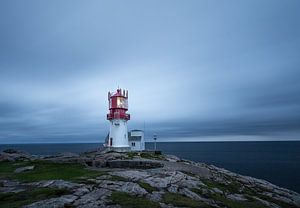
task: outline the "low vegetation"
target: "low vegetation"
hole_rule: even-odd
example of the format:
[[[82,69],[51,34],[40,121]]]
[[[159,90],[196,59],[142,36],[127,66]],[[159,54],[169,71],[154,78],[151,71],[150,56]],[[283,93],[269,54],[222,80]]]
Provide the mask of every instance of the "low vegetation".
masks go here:
[[[53,197],[57,197],[62,195],[69,194],[69,191],[64,189],[44,188],[37,188],[30,191],[25,191],[17,193],[0,193],[0,208],[11,208],[20,207],[24,205],[30,204],[35,202]]]
[[[127,153],[126,153],[128,158],[131,159],[135,157],[140,157],[146,159],[161,160],[165,160],[164,156],[159,152],[129,152]]]
[[[139,185],[140,186],[146,190],[147,192],[151,193],[158,190],[156,189],[158,188],[153,187],[147,183],[139,181],[138,183]]]
[[[232,181],[227,184],[220,183],[212,180],[205,179],[201,179],[201,180],[207,187],[212,188],[217,188],[224,192],[231,193],[239,193],[240,191],[240,189],[241,185],[239,183]]]
[[[122,181],[126,182],[130,181],[130,180],[121,176],[115,175],[111,175],[111,178],[108,180],[117,181]]]
[[[164,155],[153,153],[155,152],[143,152],[141,153],[140,154],[140,155],[142,158],[156,160],[164,160],[166,159],[162,156]]]
[[[107,173],[86,169],[84,165],[72,163],[57,163],[42,161],[33,161],[31,162],[23,162],[19,163],[7,162],[0,162],[0,178],[14,179],[25,182],[31,182],[43,180],[58,180],[58,179],[74,181],[78,180],[83,177],[87,177],[91,178],[99,176]],[[14,173],[15,169],[19,167],[27,166],[28,165],[34,165],[35,167],[33,170],[19,173]]]
[[[141,197],[133,196],[129,194],[122,192],[113,192],[111,196],[111,199],[114,204],[118,204],[122,206],[124,208],[133,208],[131,207],[140,208],[158,208],[160,207],[159,203],[151,201],[145,198]]]
[[[171,204],[175,206],[181,207],[185,207],[198,208],[196,207],[206,208],[210,207],[210,206],[199,201],[193,200],[192,199],[185,196],[179,195],[181,194],[169,193],[170,192],[163,194],[163,202],[167,204]]]

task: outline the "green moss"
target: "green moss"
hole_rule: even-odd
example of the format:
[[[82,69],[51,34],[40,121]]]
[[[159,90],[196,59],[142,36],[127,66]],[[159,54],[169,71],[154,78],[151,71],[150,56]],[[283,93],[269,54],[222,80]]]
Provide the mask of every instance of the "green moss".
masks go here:
[[[201,189],[194,188],[190,190],[194,191],[193,192],[203,197],[204,197],[215,200],[216,203],[224,205],[227,207],[232,208],[260,208],[267,207],[264,205],[260,202],[250,197],[247,197],[248,200],[246,201],[236,201],[228,199],[222,194],[215,194],[207,192],[204,193]]]
[[[217,188],[225,192],[234,193],[240,193],[241,184],[240,184],[237,182],[233,181],[229,181],[229,184],[224,184],[211,180],[205,179],[201,179],[202,182],[210,188]]]
[[[133,157],[138,156],[138,153],[136,152],[128,152],[126,153],[128,157],[128,158],[132,159]]]
[[[210,197],[205,193],[204,192],[202,189],[196,188],[192,188],[191,191],[199,195],[199,196]]]
[[[115,175],[111,175],[111,178],[108,180],[117,181],[123,181],[127,182],[131,180],[128,179],[120,176]]]
[[[141,155],[140,156],[143,158],[147,159],[160,160],[164,160],[164,157],[162,155],[153,153],[154,152],[143,152],[139,154]]]
[[[281,201],[275,199],[264,195],[259,194],[257,197],[261,199],[265,200],[269,202],[271,202],[278,205],[283,208],[295,208],[298,206]]]
[[[12,175],[12,174],[16,168],[28,165],[29,164],[31,163],[29,162],[15,162],[4,161],[0,162],[0,179],[7,178]]]
[[[30,163],[22,164],[16,164],[12,162],[0,162],[1,171],[0,172],[2,178],[14,179],[26,182],[38,181],[43,180],[52,180],[59,179],[75,181],[81,177],[87,177],[91,178],[103,175],[105,173],[97,171],[86,169],[84,165],[73,163],[56,163],[45,161],[35,161]],[[14,171],[17,167],[21,167],[27,165],[34,165],[35,167],[33,170],[20,173],[14,173]],[[3,170],[2,167],[6,167]]]
[[[121,205],[122,207],[129,208],[133,208],[131,207],[138,208],[158,208],[160,207],[159,203],[151,201],[145,198],[134,196],[128,194],[123,192],[113,192],[111,196],[111,199],[113,203]]]
[[[190,199],[190,198],[183,196],[179,194],[169,193],[167,193],[163,195],[162,201],[167,204],[171,204],[175,206],[182,207],[189,207],[194,208],[198,207],[205,208],[211,207],[209,205],[205,204],[202,202]]]
[[[210,196],[212,197],[211,198],[218,202],[220,202],[226,206],[230,208],[267,208],[269,207],[265,205],[258,201],[253,199],[253,198],[248,197],[247,199],[249,200],[245,201],[238,201],[227,199],[224,195],[218,194],[214,194]]]
[[[296,206],[294,206],[285,202],[274,199],[274,198],[263,195],[259,192],[265,191],[269,191],[268,189],[264,190],[263,188],[259,188],[258,190],[244,186],[241,184],[235,181],[231,178],[227,178],[227,181],[229,181],[229,184],[227,185],[210,180],[206,179],[202,179],[203,183],[209,187],[207,188],[217,188],[225,192],[232,193],[241,193],[248,196],[248,201],[239,202],[226,199],[223,195],[217,194],[213,195],[209,194],[205,194],[201,193],[201,189],[200,191],[196,189],[192,191],[208,198],[213,198],[216,200],[220,201],[226,205],[233,208],[238,207],[267,207],[262,204],[262,203],[254,199],[250,196],[254,196],[272,203],[279,205],[280,207],[287,208],[292,208]]]
[[[9,207],[10,208],[21,207],[21,206],[33,203],[37,201],[43,200],[49,198],[58,197],[62,195],[69,194],[69,191],[64,189],[44,188],[36,188],[36,189],[29,191],[25,191],[17,193],[0,193],[0,199],[1,203],[0,204],[0,208],[5,208]]]
[[[151,193],[158,190],[156,189],[158,188],[153,187],[147,183],[139,181],[138,184],[148,192]]]
[[[199,176],[195,174],[190,172],[184,171],[182,171],[183,173],[189,176],[197,178]]]

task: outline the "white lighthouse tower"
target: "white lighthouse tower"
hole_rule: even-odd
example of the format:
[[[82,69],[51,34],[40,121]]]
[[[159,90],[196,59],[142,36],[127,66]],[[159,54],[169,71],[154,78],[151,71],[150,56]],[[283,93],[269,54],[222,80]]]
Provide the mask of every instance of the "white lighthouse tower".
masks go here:
[[[115,150],[120,151],[126,151],[130,150],[130,148],[128,142],[128,138],[127,121],[130,120],[130,114],[125,113],[128,109],[128,91],[117,89],[117,92],[112,93],[108,92],[109,109],[109,113],[107,114],[107,118],[110,122],[110,130],[108,139],[107,146]]]

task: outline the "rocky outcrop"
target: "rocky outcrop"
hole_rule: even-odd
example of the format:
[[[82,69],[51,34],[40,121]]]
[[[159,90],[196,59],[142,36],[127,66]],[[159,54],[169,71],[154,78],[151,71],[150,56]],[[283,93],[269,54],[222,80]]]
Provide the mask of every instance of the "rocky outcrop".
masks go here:
[[[18,168],[13,172],[18,173],[19,173],[27,171],[33,170],[35,166],[26,166],[24,167],[20,167]]]
[[[112,160],[106,162],[106,166],[110,168],[131,168],[142,169],[159,168],[163,166],[163,164],[159,162],[152,161],[140,160]]]
[[[76,182],[63,180],[45,180],[33,182],[23,182],[15,180],[7,179],[0,180],[0,193],[22,193],[33,190],[37,188],[44,188],[64,190],[69,190],[63,195],[52,197],[48,199],[40,200],[23,206],[27,208],[49,207],[79,207],[83,208],[96,207],[123,207],[121,206],[133,207],[140,202],[146,204],[154,203],[158,207],[217,207],[221,208],[228,207],[300,207],[300,195],[293,191],[279,187],[266,181],[250,177],[237,174],[224,169],[213,166],[180,159],[175,156],[169,156],[143,155],[136,153],[116,153],[110,152],[106,153],[92,152],[81,155],[71,154],[64,154],[43,158],[43,160],[61,163],[79,162],[95,170],[101,171],[102,175],[87,175]],[[27,166],[17,167],[14,174],[23,174],[22,171],[36,171],[34,166],[29,165]],[[18,154],[24,155],[24,153],[9,151],[2,154],[14,155],[15,158],[19,158]],[[119,196],[123,200],[117,200]],[[32,157],[28,154],[28,158]]]
[[[19,161],[29,161],[34,159],[35,157],[26,152],[12,149],[8,149],[1,152],[0,153],[0,161]]]

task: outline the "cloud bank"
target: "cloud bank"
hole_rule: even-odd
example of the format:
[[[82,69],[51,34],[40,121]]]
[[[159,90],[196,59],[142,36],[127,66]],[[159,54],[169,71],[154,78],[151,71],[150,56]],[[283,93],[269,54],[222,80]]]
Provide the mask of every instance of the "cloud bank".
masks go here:
[[[55,142],[101,142],[107,133],[109,124],[106,120],[107,106],[107,92],[114,90],[119,86],[129,90],[129,109],[132,119],[129,123],[129,128],[145,128],[149,140],[154,132],[159,135],[160,141],[197,140],[227,140],[231,137],[246,140],[250,136],[260,139],[264,137],[282,141],[286,138],[299,139],[300,121],[300,59],[299,55],[300,43],[300,1],[228,1],[224,2],[214,1],[122,1],[56,1],[42,2],[33,0],[24,2],[0,1],[0,73],[0,143]]]

